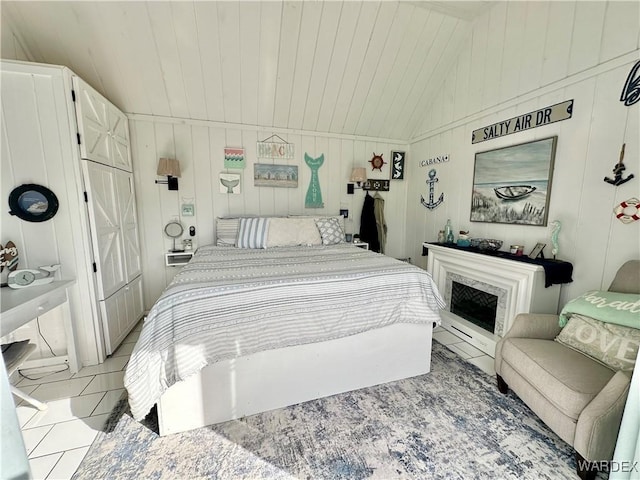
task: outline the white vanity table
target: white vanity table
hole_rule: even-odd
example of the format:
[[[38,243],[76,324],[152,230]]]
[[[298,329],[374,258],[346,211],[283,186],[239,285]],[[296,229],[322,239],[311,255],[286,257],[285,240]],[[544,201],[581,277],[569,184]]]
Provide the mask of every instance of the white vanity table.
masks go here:
[[[8,287],[0,289],[0,338],[42,315],[59,306],[64,309],[63,314],[65,331],[67,343],[67,355],[58,357],[68,362],[70,371],[74,373],[78,371],[79,366],[75,338],[71,321],[67,292],[67,288],[74,284],[76,280],[63,280],[51,282],[47,284],[18,289],[8,288]]]

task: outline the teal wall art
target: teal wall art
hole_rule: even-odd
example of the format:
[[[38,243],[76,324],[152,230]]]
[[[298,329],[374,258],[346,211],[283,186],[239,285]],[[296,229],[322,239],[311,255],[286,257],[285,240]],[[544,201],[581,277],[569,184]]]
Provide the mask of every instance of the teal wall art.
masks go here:
[[[321,188],[318,173],[319,168],[324,164],[324,154],[321,154],[320,157],[314,159],[305,152],[305,163],[311,168],[311,177],[305,200],[305,208],[323,208],[324,204],[322,199]]]

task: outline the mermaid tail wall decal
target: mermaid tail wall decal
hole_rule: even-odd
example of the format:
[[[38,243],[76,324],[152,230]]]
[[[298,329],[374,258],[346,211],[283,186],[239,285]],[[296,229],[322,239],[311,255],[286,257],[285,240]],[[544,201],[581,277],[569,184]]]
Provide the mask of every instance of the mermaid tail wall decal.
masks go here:
[[[311,168],[311,177],[305,200],[305,208],[323,208],[324,204],[322,198],[321,190],[318,173],[319,168],[324,164],[324,154],[315,159],[312,158],[305,152],[305,163]]]

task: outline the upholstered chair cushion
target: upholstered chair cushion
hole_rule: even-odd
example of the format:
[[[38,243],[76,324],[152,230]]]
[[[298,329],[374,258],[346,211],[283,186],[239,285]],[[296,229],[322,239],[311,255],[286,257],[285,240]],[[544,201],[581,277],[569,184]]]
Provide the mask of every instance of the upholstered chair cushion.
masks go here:
[[[602,389],[614,375],[614,371],[592,360],[586,356],[557,342],[547,340],[520,338],[509,338],[504,341],[502,352],[504,359],[516,372],[528,380],[534,388],[538,389],[559,411],[572,418],[577,420],[581,412]]]

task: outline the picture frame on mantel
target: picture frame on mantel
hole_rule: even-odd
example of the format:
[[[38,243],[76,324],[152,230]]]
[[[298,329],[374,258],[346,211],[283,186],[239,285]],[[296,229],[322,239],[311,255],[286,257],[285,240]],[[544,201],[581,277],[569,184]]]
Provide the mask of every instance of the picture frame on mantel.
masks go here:
[[[475,222],[515,224],[537,226],[547,226],[548,211],[557,141],[557,136],[551,137],[477,153],[475,159],[470,221]]]
[[[543,243],[537,243],[528,256],[532,259],[536,259],[540,257],[544,258],[543,251],[547,244]]]

